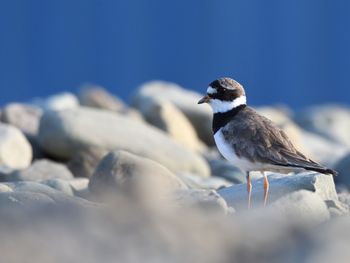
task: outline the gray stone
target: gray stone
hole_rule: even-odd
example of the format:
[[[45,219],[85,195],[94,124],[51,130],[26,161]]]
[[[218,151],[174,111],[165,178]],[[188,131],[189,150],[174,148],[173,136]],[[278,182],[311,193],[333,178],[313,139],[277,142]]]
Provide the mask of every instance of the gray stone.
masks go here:
[[[332,167],[350,150],[346,147],[335,142],[329,140],[316,134],[305,131],[301,135],[302,143],[307,151],[306,153],[308,157],[321,164],[325,166]]]
[[[2,113],[1,117],[1,121],[9,124],[16,127],[22,131],[26,136],[32,137],[37,135],[41,116],[42,116],[42,110],[36,106],[18,103],[12,103],[5,106]]]
[[[71,187],[73,191],[74,195],[84,198],[86,198],[88,197],[90,193],[88,188],[89,180],[88,178],[75,178],[69,181],[68,182]]]
[[[305,172],[293,175],[283,175],[273,174],[268,176],[270,185],[269,194],[269,202],[276,200],[289,193],[301,190],[308,190],[316,193],[324,200],[338,200],[338,199],[332,175],[327,175],[311,172]],[[217,192],[227,201],[228,205],[232,206],[236,209],[247,209],[247,195],[246,184],[240,184],[221,189]],[[255,208],[261,206],[263,198],[263,178],[252,181],[252,203]]]
[[[273,212],[283,216],[286,220],[295,223],[302,224],[315,225],[326,221],[330,218],[330,214],[328,210],[327,206],[322,197],[318,194],[305,190],[299,190],[282,197],[270,205],[269,209],[273,210]]]
[[[97,204],[78,197],[74,197],[67,195],[64,193],[46,185],[36,182],[24,181],[15,182],[7,183],[5,184],[10,188],[11,188],[14,193],[21,193],[40,194],[45,196],[50,199],[54,201],[56,205],[65,206],[74,206],[90,208],[97,207]]]
[[[296,115],[295,119],[300,126],[309,131],[316,133],[325,137],[333,141],[345,146],[350,147],[350,109],[344,106],[328,104],[319,106],[310,107]]]
[[[53,112],[54,111],[46,112],[42,118],[39,133],[39,140],[43,148],[50,154],[56,157],[63,158],[71,158],[76,153],[84,149],[91,147],[97,147],[107,150],[114,150],[118,149],[125,150],[149,158],[158,162],[175,172],[191,172],[205,176],[209,176],[209,168],[204,158],[190,150],[173,140],[163,132],[149,125],[134,121],[115,113],[101,110],[80,107],[79,109]]]
[[[143,115],[146,121],[152,125],[164,131],[176,140],[182,144],[188,147],[193,150],[198,151],[203,151],[205,148],[203,143],[199,139],[195,130],[190,122],[186,116],[176,107],[172,103],[168,101],[163,101],[160,99],[149,99],[145,98],[145,99],[137,101],[134,105]]]
[[[176,204],[181,207],[196,207],[202,209],[206,211],[211,210],[221,211],[227,214],[229,210],[225,200],[215,191],[211,190],[190,189],[188,190],[180,190],[175,193],[173,198]]]
[[[335,177],[335,182],[337,185],[341,185],[347,187],[349,190],[350,186],[350,153],[347,154],[335,164],[334,169],[338,172],[338,176]]]
[[[153,81],[143,84],[138,90],[134,96],[132,102],[133,104],[137,104],[141,101],[145,99],[153,99],[160,98],[163,100],[171,102],[182,111],[191,122],[194,127],[195,128],[200,139],[209,145],[215,145],[212,133],[211,123],[212,117],[212,111],[208,105],[198,105],[197,103],[204,94],[201,94],[191,91],[185,89],[176,84],[168,82],[160,81]],[[203,90],[207,89],[204,86]]]
[[[70,196],[74,196],[74,193],[72,188],[70,184],[67,180],[57,179],[59,178],[55,178],[53,179],[49,179],[42,181],[41,182],[41,183],[50,187],[66,194]]]
[[[168,196],[177,190],[186,188],[184,183],[167,169],[161,165],[149,159],[137,156],[133,154],[123,151],[116,151],[108,154],[101,162],[96,169],[96,170],[89,183],[89,188],[91,192],[98,195],[102,195],[118,193],[126,194],[147,201],[155,199],[161,199]]]
[[[0,192],[0,213],[4,211],[9,212],[9,210],[26,210],[37,209],[54,205],[55,201],[45,194],[32,192],[31,193],[27,192]]]
[[[80,103],[84,106],[97,108],[104,109],[117,112],[124,109],[127,106],[120,99],[113,95],[108,92],[107,90],[100,86],[92,85],[84,85],[81,90],[79,96]]]
[[[0,183],[0,193],[7,192],[13,192],[13,190],[8,186],[6,184]]]
[[[39,181],[51,179],[58,179],[69,180],[73,178],[72,174],[65,165],[48,160],[43,159],[41,160],[37,160],[29,167],[27,169],[16,171],[11,175],[11,179],[14,180],[35,181]]]
[[[32,158],[32,149],[28,141],[20,130],[10,125],[6,124],[0,123],[0,164],[11,168],[17,169],[21,169],[25,168],[30,165]]]
[[[223,178],[235,184],[243,183],[246,182],[246,175],[238,168],[229,162],[223,159],[221,159],[207,158],[209,164],[211,169],[211,174],[215,176]]]
[[[196,189],[216,190],[222,188],[232,185],[232,183],[228,181],[223,178],[214,176],[206,177],[200,177],[200,176],[188,173],[178,173],[177,175],[185,184],[191,188]]]
[[[68,167],[75,177],[85,177],[90,178],[95,170],[95,169],[101,160],[108,152],[107,150],[98,148],[96,147],[91,147],[84,149],[75,153],[74,155],[67,164]]]
[[[61,110],[72,109],[79,107],[79,101],[75,95],[69,92],[61,92],[63,93],[56,94],[44,99],[38,98],[33,100],[32,103],[33,104],[41,108],[46,111],[51,110],[57,111]]]

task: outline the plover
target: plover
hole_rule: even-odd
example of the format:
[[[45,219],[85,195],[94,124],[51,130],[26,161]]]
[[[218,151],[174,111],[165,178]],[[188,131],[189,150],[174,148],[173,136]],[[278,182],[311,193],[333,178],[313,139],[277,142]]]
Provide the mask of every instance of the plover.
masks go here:
[[[268,197],[269,183],[265,172],[269,171],[283,173],[295,172],[302,169],[314,171],[326,174],[337,175],[336,171],[322,166],[308,158],[295,148],[283,130],[279,129],[273,122],[258,113],[247,105],[245,91],[241,84],[230,78],[221,78],[210,83],[207,89],[207,94],[197,104],[208,103],[211,107],[214,113],[212,126],[215,142],[221,154],[229,161],[246,173],[248,197],[248,208],[251,208],[251,195],[252,185],[250,175],[250,171],[260,171],[264,177],[264,206],[266,205]]]

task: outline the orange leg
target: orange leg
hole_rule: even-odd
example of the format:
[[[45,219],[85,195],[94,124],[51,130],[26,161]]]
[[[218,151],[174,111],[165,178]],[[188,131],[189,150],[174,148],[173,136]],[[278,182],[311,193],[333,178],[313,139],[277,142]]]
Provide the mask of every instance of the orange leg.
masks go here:
[[[265,173],[266,172],[261,172],[264,177],[264,207],[266,206],[268,198],[269,192],[269,182],[267,177]]]
[[[252,185],[249,172],[247,172],[246,175],[247,184],[248,200],[248,209],[252,208],[251,207],[251,197]]]

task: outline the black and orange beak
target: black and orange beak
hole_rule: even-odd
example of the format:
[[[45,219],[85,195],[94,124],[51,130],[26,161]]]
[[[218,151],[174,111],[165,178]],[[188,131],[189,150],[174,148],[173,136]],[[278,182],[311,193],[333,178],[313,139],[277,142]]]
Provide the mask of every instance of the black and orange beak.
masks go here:
[[[198,101],[198,104],[208,103],[210,101],[210,97],[207,95],[205,96]]]

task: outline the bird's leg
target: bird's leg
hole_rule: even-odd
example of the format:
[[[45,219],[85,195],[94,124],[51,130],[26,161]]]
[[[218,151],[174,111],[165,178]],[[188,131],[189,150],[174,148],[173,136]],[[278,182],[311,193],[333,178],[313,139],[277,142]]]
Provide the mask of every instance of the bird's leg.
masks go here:
[[[248,209],[252,208],[251,207],[251,197],[252,185],[249,172],[248,170],[246,173],[247,186],[248,198]]]
[[[264,177],[264,207],[266,206],[268,198],[269,190],[269,182],[267,177],[265,173],[266,172],[261,171],[263,172],[261,172]]]

